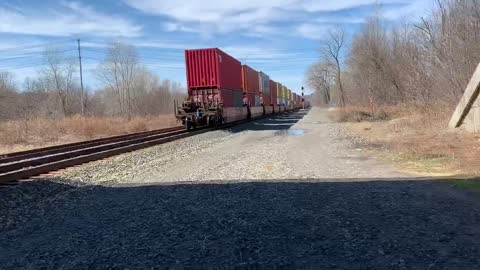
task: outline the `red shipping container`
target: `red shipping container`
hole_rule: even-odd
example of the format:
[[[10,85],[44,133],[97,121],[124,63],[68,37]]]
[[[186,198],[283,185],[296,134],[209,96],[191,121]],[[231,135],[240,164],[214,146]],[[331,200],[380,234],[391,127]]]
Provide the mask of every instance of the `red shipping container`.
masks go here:
[[[241,75],[242,77],[242,88],[244,93],[252,93],[258,95],[259,93],[259,77],[258,72],[246,65],[242,65],[241,69],[242,69]]]
[[[241,63],[236,59],[217,48],[210,48],[206,49],[186,50],[185,57],[187,81],[188,90],[201,89],[227,89],[241,91],[242,87],[241,67]]]
[[[262,104],[266,106],[270,106],[271,105],[270,94],[268,93],[264,94],[266,93],[260,93],[260,99]]]
[[[272,80],[270,80],[270,94],[271,104],[276,105],[277,105],[277,83]]]
[[[255,106],[255,96],[257,96],[253,93],[247,93],[245,94],[244,92],[243,99],[243,103],[248,105],[251,106]]]
[[[190,97],[194,102],[207,103],[216,102],[224,104],[224,107],[236,107],[241,105],[238,100],[235,100],[235,92],[240,92],[228,89],[205,89],[203,90],[191,90]],[[241,95],[241,93],[238,94]]]

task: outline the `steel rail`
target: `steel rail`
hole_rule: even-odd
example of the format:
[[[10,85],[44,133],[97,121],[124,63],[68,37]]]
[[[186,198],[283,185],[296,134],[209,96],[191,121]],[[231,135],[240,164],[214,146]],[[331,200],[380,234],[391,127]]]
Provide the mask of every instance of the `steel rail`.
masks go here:
[[[73,166],[145,148],[219,129],[224,129],[274,115],[269,114],[264,116],[227,123],[217,127],[203,127],[192,131],[188,131],[183,127],[175,127],[166,129],[116,136],[81,142],[55,146],[13,153],[5,155],[0,159],[0,184],[9,185],[13,182],[22,179],[32,177]]]
[[[0,165],[6,163],[32,158],[59,153],[67,151],[72,151],[77,149],[81,149],[90,146],[94,146],[104,144],[108,142],[115,142],[120,141],[152,135],[173,131],[183,130],[183,127],[174,127],[170,128],[160,129],[144,132],[133,133],[127,134],[101,138],[97,139],[66,144],[52,146],[48,147],[40,148],[24,151],[5,154],[0,156]]]

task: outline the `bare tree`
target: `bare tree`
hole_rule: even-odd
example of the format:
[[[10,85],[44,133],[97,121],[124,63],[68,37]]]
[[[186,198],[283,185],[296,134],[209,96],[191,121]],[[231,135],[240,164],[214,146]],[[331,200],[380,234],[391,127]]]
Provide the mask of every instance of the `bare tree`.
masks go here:
[[[132,46],[120,43],[112,43],[103,62],[99,65],[97,74],[99,79],[106,84],[109,90],[113,92],[118,104],[119,112],[130,119],[135,109],[133,100],[135,81],[139,72],[139,66],[137,54],[135,48]]]
[[[71,61],[64,56],[62,52],[55,48],[47,48],[44,54],[44,58],[47,66],[41,70],[43,77],[42,77],[48,90],[56,94],[60,102],[62,112],[64,116],[70,116],[74,111],[73,107],[75,106],[73,101],[74,97],[75,86],[73,78],[73,74],[76,68],[73,61]]]
[[[339,106],[344,107],[345,105],[345,99],[344,88],[342,78],[342,62],[341,58],[345,43],[345,30],[341,27],[337,27],[330,31],[328,38],[324,43],[320,50],[321,54],[321,60],[329,71],[329,72],[335,79],[335,87],[338,92],[338,102]]]
[[[307,74],[307,82],[310,87],[314,89],[316,93],[315,97],[319,98],[318,102],[325,104],[329,104],[331,100],[331,91],[334,86],[334,82],[327,64],[323,62],[320,62],[310,67]]]
[[[16,88],[13,75],[11,73],[7,72],[0,72],[0,93],[3,92],[8,92],[15,91]]]
[[[12,113],[15,107],[15,101],[18,95],[16,87],[14,81],[14,77],[11,73],[7,72],[1,72],[0,75],[0,119],[10,118]]]

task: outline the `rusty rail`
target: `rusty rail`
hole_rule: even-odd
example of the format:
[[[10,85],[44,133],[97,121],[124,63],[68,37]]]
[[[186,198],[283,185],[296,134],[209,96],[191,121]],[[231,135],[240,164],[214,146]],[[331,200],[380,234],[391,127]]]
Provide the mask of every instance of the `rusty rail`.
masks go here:
[[[183,130],[183,127],[173,127],[171,128],[159,129],[145,132],[141,132],[114,136],[96,139],[94,140],[84,141],[72,143],[40,148],[30,150],[11,153],[0,155],[0,165],[6,163],[37,157],[41,155],[47,155],[80,149],[90,146],[91,147],[111,142],[121,141],[136,138],[140,138],[146,136],[165,133],[166,132]]]
[[[7,154],[0,157],[0,184],[5,185],[9,185],[14,181],[30,177],[85,163],[110,157],[116,155],[145,148],[218,129],[223,129],[248,122],[271,116],[272,115],[266,115],[258,117],[225,124],[218,127],[212,128],[205,127],[191,131],[187,131],[182,127],[176,127],[104,138],[88,141],[66,144],[19,152]]]

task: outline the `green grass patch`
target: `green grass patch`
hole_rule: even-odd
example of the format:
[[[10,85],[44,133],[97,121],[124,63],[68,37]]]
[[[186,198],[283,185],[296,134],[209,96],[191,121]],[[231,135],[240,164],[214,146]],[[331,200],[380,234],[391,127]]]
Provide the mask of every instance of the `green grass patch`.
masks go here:
[[[473,179],[460,179],[450,180],[448,181],[456,187],[461,189],[478,193],[480,193],[480,178],[477,178]]]

